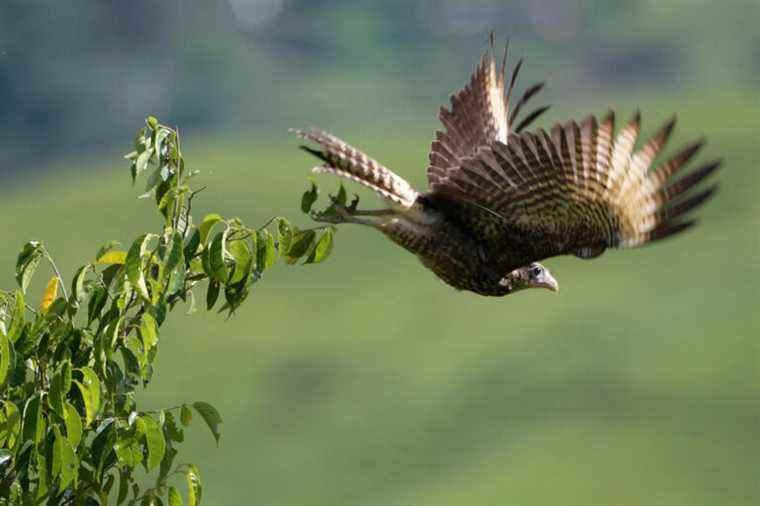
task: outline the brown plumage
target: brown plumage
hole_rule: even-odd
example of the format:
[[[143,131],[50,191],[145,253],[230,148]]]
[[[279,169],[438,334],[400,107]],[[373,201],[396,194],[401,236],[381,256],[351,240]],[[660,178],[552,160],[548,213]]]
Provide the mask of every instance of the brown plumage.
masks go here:
[[[537,108],[513,127],[523,106],[543,87],[543,83],[528,87],[509,113],[514,87],[523,60],[519,61],[505,90],[506,51],[499,71],[492,53],[486,54],[465,88],[452,96],[450,110],[442,106],[439,117],[446,129],[437,132],[431,148],[427,173],[429,190],[420,194],[402,178],[343,141],[316,129],[296,134],[319,145],[320,149],[304,148],[325,162],[314,171],[333,173],[372,188],[389,204],[389,209],[365,211],[339,206],[338,213],[316,215],[321,221],[358,223],[373,226],[399,245],[417,255],[424,265],[453,287],[496,297],[533,286],[557,290],[557,282],[538,261],[567,253],[583,258],[594,258],[609,248],[637,247],[682,232],[696,223],[689,213],[712,196],[718,185],[700,191],[696,188],[720,166],[716,160],[681,176],[681,171],[702,147],[702,141],[692,143],[658,165],[654,163],[674,129],[674,118],[637,149],[636,144],[640,129],[639,112],[622,129],[615,131],[613,111],[600,120],[591,115],[579,123],[573,121],[530,132],[523,130],[548,107]]]

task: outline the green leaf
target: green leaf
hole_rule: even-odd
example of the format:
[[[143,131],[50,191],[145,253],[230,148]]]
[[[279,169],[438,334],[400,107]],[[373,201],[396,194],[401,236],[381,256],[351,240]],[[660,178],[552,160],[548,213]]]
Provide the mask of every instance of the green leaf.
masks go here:
[[[211,310],[216,302],[218,298],[220,291],[220,283],[214,280],[210,280],[208,286],[206,298],[206,304],[207,310]]]
[[[202,484],[198,468],[192,464],[187,464],[186,477],[188,488],[188,502],[189,506],[198,506],[201,504],[202,494]]]
[[[3,326],[0,330],[0,388],[4,385],[10,365],[10,340]]]
[[[146,170],[149,162],[153,154],[153,148],[147,148],[138,155],[133,164],[133,170],[132,175],[134,184],[137,175],[142,172]]]
[[[270,232],[266,229],[258,230],[257,253],[257,268],[259,271],[263,271],[271,267],[275,263],[276,250],[274,242],[274,238]]]
[[[168,129],[164,128],[159,128],[156,132],[155,137],[154,146],[157,157],[160,160],[166,144],[165,143],[167,139],[171,133]],[[171,148],[171,139],[168,144]]]
[[[166,482],[170,472],[172,471],[172,466],[175,458],[179,452],[169,444],[164,458],[161,463],[156,481],[156,487],[166,487]],[[183,441],[183,438],[173,440],[179,442]]]
[[[194,257],[197,252],[198,248],[201,243],[201,236],[199,230],[196,228],[188,239],[187,243],[184,248],[184,257],[188,262]]]
[[[170,486],[168,492],[168,500],[169,506],[182,506],[183,504],[182,498],[179,492],[174,486]]]
[[[204,244],[206,243],[206,240],[211,230],[217,222],[223,221],[223,217],[218,214],[214,213],[205,216],[202,221],[199,227],[200,235],[200,242]]]
[[[49,393],[49,400],[51,407],[57,414],[63,418],[66,416],[66,398],[71,385],[71,365],[69,361],[65,360],[58,367],[51,381]]]
[[[184,264],[182,235],[178,232],[176,230],[172,236],[168,256],[165,263],[164,268],[167,275],[171,273],[179,264]]]
[[[62,390],[65,398],[69,391],[71,387],[72,381],[72,370],[70,361],[67,359],[62,361],[61,360],[58,370],[61,378]]]
[[[66,401],[64,421],[66,428],[66,435],[72,446],[75,448],[79,445],[83,432],[83,428],[82,421],[75,407],[70,403]]]
[[[96,287],[94,291],[91,293],[88,305],[88,324],[92,323],[96,318],[100,317],[100,314],[107,301],[108,293],[106,289],[101,287]]]
[[[306,230],[304,231],[300,231],[295,234],[289,249],[286,254],[286,256],[294,261],[306,254],[309,250],[316,236],[315,230]]]
[[[44,313],[48,319],[53,319],[56,317],[62,317],[66,312],[68,305],[62,296],[54,299],[52,303],[48,308],[46,312]]]
[[[107,358],[110,359],[112,354],[115,349],[124,324],[125,319],[124,315],[110,321],[102,336],[103,339],[104,349]]]
[[[152,130],[156,130],[158,126],[158,120],[153,116],[148,116],[146,119],[146,123],[148,127]]]
[[[312,250],[305,262],[306,264],[315,263],[319,263],[328,258],[332,250],[334,231],[331,227],[323,232],[323,233]]]
[[[150,295],[149,295],[143,270],[143,257],[146,251],[148,242],[155,236],[152,234],[143,234],[134,241],[127,254],[126,261],[126,271],[127,277],[132,285],[136,287],[138,292],[143,299],[150,303]]]
[[[219,311],[228,310],[231,315],[248,296],[249,292],[245,282],[239,282],[241,283],[226,285],[224,293],[226,302]]]
[[[55,437],[53,449],[53,460],[52,464],[53,474],[53,479],[58,478],[61,490],[67,488],[72,481],[77,477],[78,461],[71,443],[62,435],[58,426],[53,424],[53,429]]]
[[[318,191],[316,186],[313,180],[310,180],[310,189],[305,192],[304,193],[301,200],[301,208],[302,212],[308,214],[310,211],[312,206],[316,201],[318,197]]]
[[[172,295],[176,293],[182,292],[185,285],[187,273],[185,267],[184,263],[179,266],[173,271],[170,276],[169,281],[166,287],[166,295]]]
[[[228,233],[228,229],[225,229],[224,231],[217,233],[210,244],[209,253],[209,264],[210,272],[206,272],[211,278],[215,279],[221,283],[227,283],[229,275],[225,260],[228,254],[226,250],[226,241]]]
[[[335,199],[339,205],[346,205],[347,201],[347,196],[346,191],[342,183],[341,182],[339,189],[338,194]]]
[[[87,271],[93,266],[90,264],[86,264],[78,269],[72,281],[72,298],[74,303],[78,304],[84,299],[85,295],[84,284],[86,277]]]
[[[38,266],[43,254],[42,245],[36,241],[30,241],[25,244],[17,258],[16,273],[16,279],[23,292],[25,294],[32,277]]]
[[[145,354],[138,338],[134,336],[129,336],[125,345],[120,347],[119,350],[121,352],[124,363],[124,370],[131,379],[136,381],[143,376],[143,368],[146,362]]]
[[[228,250],[235,262],[234,270],[228,281],[229,284],[235,284],[246,278],[251,272],[253,265],[253,259],[249,248],[245,240],[233,240],[228,242]]]
[[[132,474],[130,470],[122,469],[119,474],[119,488],[117,494],[117,505],[119,505],[125,501],[128,495],[129,489],[129,483]]]
[[[14,343],[18,340],[22,333],[24,326],[24,313],[26,308],[24,295],[22,291],[16,289],[15,294],[15,305],[11,322],[7,332],[7,335],[10,341]]]
[[[165,416],[164,424],[165,434],[170,441],[180,442],[184,441],[184,432],[179,427],[176,423],[175,418],[171,411],[164,412]],[[162,465],[163,467],[167,462],[163,462]],[[166,461],[167,457],[163,460]]]
[[[147,147],[144,151],[139,154],[134,163],[135,171],[135,175],[139,175],[139,173],[143,172],[148,169],[148,165],[153,155],[154,151],[152,147]]]
[[[36,445],[40,443],[44,434],[44,422],[41,403],[41,394],[39,392],[27,401],[24,409],[23,422],[23,441],[31,441]]]
[[[38,476],[37,483],[37,488],[35,496],[38,501],[42,501],[48,495],[49,488],[54,484],[50,482],[60,473],[60,466],[56,471],[56,476],[48,477],[48,457],[52,457],[51,452],[55,450],[51,447],[48,452],[42,453],[37,453],[36,457],[37,459],[37,472]],[[53,439],[52,446],[54,446],[55,442]]]
[[[99,474],[104,467],[114,449],[113,447],[117,437],[114,418],[106,418],[98,427],[90,446],[94,466]]]
[[[162,180],[156,188],[154,195],[159,211],[165,218],[165,222],[167,226],[171,226],[174,222],[175,204],[177,200],[177,192],[176,188],[172,186],[173,174],[166,165],[161,167],[158,172]]]
[[[211,404],[200,401],[192,403],[195,410],[199,413],[206,423],[211,431],[218,446],[221,433],[221,428],[222,420],[220,415],[216,409]]]
[[[73,381],[80,391],[85,409],[85,425],[88,426],[94,422],[100,407],[100,382],[96,373],[88,367],[78,369],[83,375],[83,382]]]
[[[202,253],[200,258],[202,266],[202,272],[206,274],[207,277],[212,278],[212,270],[210,262],[210,257],[209,248],[205,248]],[[192,267],[192,262],[191,265]]]
[[[141,318],[140,333],[144,348],[146,352],[148,351],[156,345],[158,341],[158,336],[156,320],[150,313],[144,313]]]
[[[130,434],[120,434],[113,447],[119,463],[127,467],[131,470],[141,462],[143,455],[142,450],[136,438]]]
[[[290,248],[293,237],[293,227],[287,219],[283,218],[278,218],[278,235],[277,239],[279,252],[280,256],[286,256]]]
[[[183,426],[188,427],[192,420],[192,412],[186,404],[182,404],[180,412],[180,419]]]
[[[166,442],[160,426],[152,417],[146,415],[138,417],[136,424],[139,432],[141,432],[145,439],[145,445],[147,449],[148,459],[146,463],[146,468],[148,473],[160,464],[166,449]]]
[[[13,448],[21,432],[21,414],[16,404],[8,400],[2,402],[3,411],[0,411],[0,446],[4,446],[8,448]]]

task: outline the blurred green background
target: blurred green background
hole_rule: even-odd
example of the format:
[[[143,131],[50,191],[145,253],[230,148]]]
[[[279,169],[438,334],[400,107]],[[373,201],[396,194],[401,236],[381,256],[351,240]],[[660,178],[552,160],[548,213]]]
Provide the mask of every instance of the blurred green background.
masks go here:
[[[610,252],[592,263],[561,257],[547,262],[563,287],[559,295],[536,290],[496,300],[453,291],[373,230],[342,227],[330,262],[314,267],[277,267],[259,284],[241,312],[227,322],[216,314],[174,315],[163,329],[157,376],[143,400],[146,409],[201,399],[215,403],[225,420],[219,449],[200,423],[191,428],[180,458],[200,464],[207,505],[420,505],[757,504],[760,500],[760,205],[759,137],[760,127],[760,6],[756,2],[658,1],[447,1],[231,0],[224,2],[10,2],[0,5],[0,216],[4,233],[0,249],[0,286],[12,288],[14,258],[23,241],[43,238],[67,276],[108,239],[128,240],[159,223],[150,206],[136,199],[122,154],[147,113],[182,129],[186,157],[208,189],[196,200],[197,215],[216,210],[256,226],[277,213],[299,219],[298,203],[311,163],[285,128],[318,125],[361,147],[421,187],[437,109],[465,81],[487,44],[488,31],[512,38],[513,55],[527,57],[522,87],[539,78],[550,82],[536,103],[553,103],[541,126],[615,106],[623,120],[640,105],[648,133],[677,111],[680,122],[670,148],[704,134],[710,140],[702,159],[725,157],[721,192],[701,213],[703,225],[677,239],[635,251]],[[321,177],[322,190],[332,190],[335,182]],[[375,207],[371,196],[362,192],[364,206]]]

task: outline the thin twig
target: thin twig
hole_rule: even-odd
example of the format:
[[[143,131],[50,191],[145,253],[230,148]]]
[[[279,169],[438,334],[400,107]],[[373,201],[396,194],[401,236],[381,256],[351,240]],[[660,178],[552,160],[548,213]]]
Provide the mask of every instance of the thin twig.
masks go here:
[[[64,281],[62,276],[58,268],[48,250],[43,246],[42,249],[48,261],[52,267],[57,278],[58,278],[61,289],[65,300],[68,301],[68,296]]]
[[[175,405],[177,406],[172,406],[170,407],[153,410],[146,410],[142,412],[144,413],[157,414],[162,411],[170,411],[178,409],[181,409],[183,405]]]
[[[190,225],[190,219],[192,207],[192,202],[194,197],[201,192],[207,188],[205,185],[200,188],[191,192],[188,198],[188,204],[186,213],[185,228],[182,232],[182,236],[186,235],[188,229]]]
[[[274,221],[281,218],[280,216],[275,216],[271,218],[265,223],[265,224],[257,228],[259,229],[256,230],[260,230],[265,228],[271,224]]]
[[[298,232],[313,231],[329,229],[335,229],[334,225],[325,225],[321,226],[317,226],[309,228],[303,229],[299,229]]]

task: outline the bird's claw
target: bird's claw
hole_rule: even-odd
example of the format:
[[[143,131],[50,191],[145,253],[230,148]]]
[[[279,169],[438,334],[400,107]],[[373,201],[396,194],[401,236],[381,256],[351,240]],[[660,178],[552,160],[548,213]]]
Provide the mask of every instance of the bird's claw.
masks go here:
[[[341,223],[351,222],[354,215],[357,211],[359,200],[359,196],[355,194],[352,200],[347,206],[344,199],[332,195],[328,195],[331,201],[330,207],[320,212],[312,212],[312,218],[318,221],[336,224]]]
[[[343,217],[331,208],[327,210],[320,212],[312,212],[311,216],[313,220],[320,222],[335,224],[343,223],[345,221]]]
[[[322,212],[316,212],[312,213],[312,218],[317,221],[337,224],[349,221],[355,209],[350,208],[339,202],[333,197],[331,195],[332,205]]]
[[[347,209],[352,212],[356,211],[359,201],[359,197],[357,194],[353,194],[353,198],[351,202],[348,206]]]

